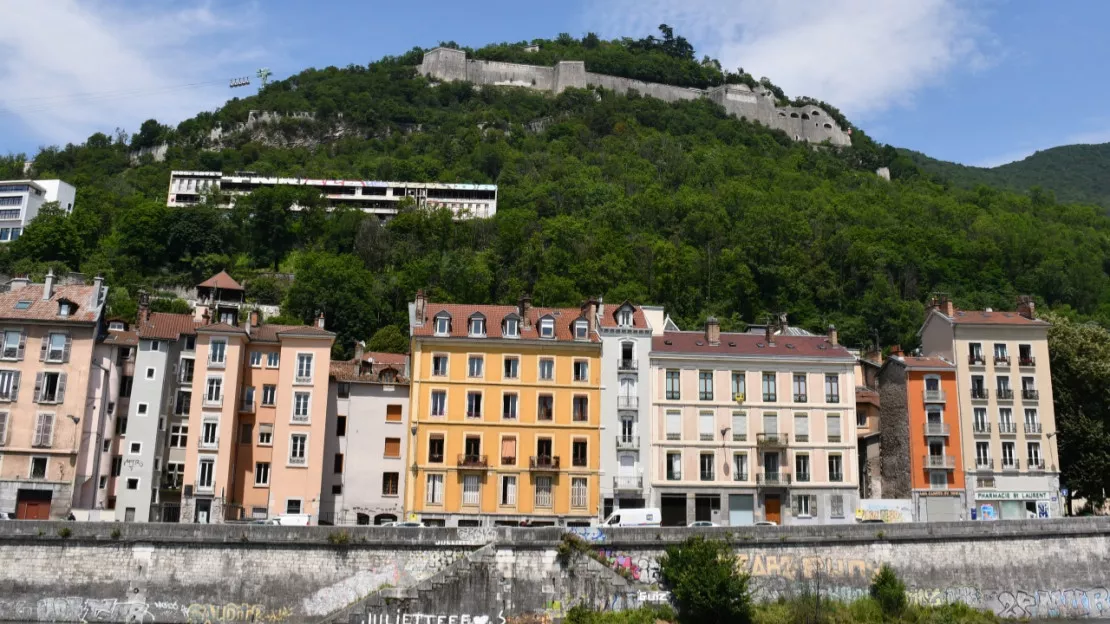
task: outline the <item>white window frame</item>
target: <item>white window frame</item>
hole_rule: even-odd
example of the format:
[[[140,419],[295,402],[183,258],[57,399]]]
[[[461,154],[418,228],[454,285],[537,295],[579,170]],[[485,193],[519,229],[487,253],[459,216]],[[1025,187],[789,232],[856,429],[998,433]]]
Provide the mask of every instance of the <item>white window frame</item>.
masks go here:
[[[571,477],[570,492],[570,507],[573,509],[583,509],[588,506],[589,494],[589,479],[586,477]]]
[[[539,320],[539,337],[546,340],[555,339],[555,328],[554,319],[550,318],[544,318]]]
[[[499,482],[500,488],[498,502],[499,507],[515,507],[517,503],[518,487],[519,482],[516,474],[512,475],[501,475]],[[505,488],[508,483],[512,484],[511,488]]]
[[[552,382],[555,380],[555,359],[548,357],[540,357],[538,359],[537,376],[539,381]],[[550,375],[545,377],[544,374],[545,363],[550,363],[549,369]]]
[[[258,445],[261,447],[273,447],[273,438],[274,432],[272,424],[266,423],[260,423],[258,430]],[[262,439],[265,434],[269,438],[265,441]],[[264,428],[266,425],[270,426],[269,431]]]
[[[196,479],[197,489],[203,491],[214,491],[216,476],[216,469],[217,455],[206,454],[198,457]],[[206,463],[211,466],[209,477],[210,483],[206,485],[203,481],[204,472],[203,468]]]
[[[314,378],[315,364],[314,353],[308,352],[298,352],[296,358],[296,367],[294,373],[294,382],[297,384],[311,384]],[[307,367],[304,365],[307,361]]]
[[[262,351],[250,351],[249,362],[250,367],[255,368],[262,368]]]
[[[435,316],[433,321],[434,325],[434,335],[439,336],[446,336],[450,335],[451,325],[451,315],[441,313]]]
[[[23,331],[18,330],[3,330],[3,347],[0,352],[4,356],[0,359],[11,361],[19,361],[20,347],[25,344]],[[10,344],[10,338],[14,335],[15,340],[14,344]],[[9,350],[12,353],[9,355]]]
[[[449,374],[449,370],[450,358],[448,354],[444,353],[433,353],[431,362],[432,366],[431,376],[436,377],[447,377]],[[441,357],[444,364],[442,371],[437,371],[436,367],[436,363]]]
[[[516,355],[505,355],[503,357],[502,376],[503,380],[519,381],[520,377],[520,356]],[[513,375],[508,377],[506,368],[507,369],[511,361],[513,364]]]
[[[204,394],[202,400],[203,405],[213,407],[222,405],[223,398],[224,394],[223,389],[223,379],[222,375],[208,375],[205,381]],[[218,381],[217,390],[217,395],[214,399],[211,396],[212,381]]]
[[[255,462],[254,481],[254,487],[266,487],[270,485],[271,462]],[[263,476],[263,471],[265,478],[260,480],[259,476]],[[261,471],[260,467],[265,466],[265,470]]]
[[[208,360],[209,366],[221,366],[226,365],[228,341],[224,339],[212,339],[209,344],[209,349]],[[221,346],[217,350],[217,345]]]
[[[309,450],[308,446],[309,442],[309,432],[296,432],[289,434],[289,444],[287,456],[287,466],[292,467],[307,467]],[[295,448],[294,441],[298,437],[303,438],[302,455],[302,462],[298,463],[294,463],[295,458],[294,453]]]
[[[480,354],[468,354],[467,359],[467,377],[471,379],[480,379],[484,378],[485,367],[484,366],[484,356]]]
[[[291,422],[295,424],[307,424],[311,422],[311,414],[312,392],[309,390],[298,390],[293,393],[293,399],[291,409]],[[304,415],[298,414],[298,399],[302,397],[305,399],[304,406]]]
[[[277,386],[274,384],[264,384],[262,388],[261,406],[276,406],[276,390]],[[267,389],[270,389],[270,400],[266,401]]]
[[[304,502],[302,497],[291,497],[285,499],[285,514],[299,515],[304,513]],[[290,511],[290,503],[294,502],[297,504],[297,511]]]
[[[128,455],[135,456],[142,455],[142,441],[128,441]]]
[[[505,326],[503,334],[503,338],[519,338],[520,332],[519,333],[520,324],[520,320],[515,318],[510,318],[505,320]]]
[[[589,383],[590,377],[590,368],[588,359],[574,359],[572,363],[572,381],[576,383]],[[578,374],[579,367],[581,367],[584,375],[580,376]]]
[[[440,506],[444,504],[444,491],[446,480],[444,473],[426,473],[425,478],[425,503],[429,505],[435,505]],[[435,487],[432,486],[433,482],[437,484]]]
[[[149,404],[145,402],[139,402],[136,406],[136,414],[139,416],[144,416],[148,415],[149,411]]]
[[[50,363],[61,363],[65,361],[66,344],[69,340],[69,336],[63,332],[50,332],[45,339],[47,342],[46,354],[44,361]],[[54,356],[55,351],[54,342],[55,337],[60,338],[62,343],[60,349],[57,350],[57,357]]]
[[[138,491],[141,487],[141,477],[135,477],[129,476],[125,478],[125,489],[131,491]],[[130,487],[132,482],[134,482],[135,487]]]
[[[468,337],[484,337],[487,335],[486,322],[486,317],[478,315],[480,316],[473,316],[468,319]]]
[[[267,368],[278,368],[280,365],[280,352],[277,351],[267,352]]]
[[[587,321],[583,320],[576,320],[574,326],[574,340],[584,341],[589,339],[589,326]]]
[[[28,479],[35,480],[40,480],[34,476],[34,466],[36,460],[42,460],[44,467],[42,480],[47,480],[49,477],[49,456],[34,455],[29,458],[28,467]]]
[[[442,418],[447,416],[447,400],[448,394],[446,389],[431,389],[429,396],[429,415],[432,417]],[[443,398],[440,411],[437,414],[436,407],[436,399],[437,395],[441,395]]]

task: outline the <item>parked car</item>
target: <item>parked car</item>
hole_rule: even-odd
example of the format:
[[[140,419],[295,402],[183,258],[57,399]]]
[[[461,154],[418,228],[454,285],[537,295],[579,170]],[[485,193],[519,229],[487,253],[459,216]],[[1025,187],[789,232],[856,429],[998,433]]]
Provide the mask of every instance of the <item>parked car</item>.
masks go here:
[[[621,527],[656,527],[660,526],[661,520],[661,513],[659,508],[651,508],[629,509],[628,508],[615,510],[606,520],[602,526]]]
[[[0,512],[0,520],[13,520],[15,519],[15,515],[13,513],[7,512]]]
[[[309,526],[311,523],[311,516],[307,514],[284,514],[275,517],[267,521],[267,524],[285,526]]]
[[[860,523],[864,524],[871,523],[885,523],[885,521],[879,518],[872,518],[870,519],[866,519],[860,520]]]
[[[697,521],[689,523],[688,527],[693,528],[714,527],[718,527],[719,525],[715,523],[708,521]]]
[[[395,522],[391,522],[381,525],[385,527],[416,528],[424,528],[425,526],[422,522],[416,521],[397,521]]]
[[[754,523],[754,526],[778,526],[778,523],[774,521],[762,520],[764,521],[758,521]]]

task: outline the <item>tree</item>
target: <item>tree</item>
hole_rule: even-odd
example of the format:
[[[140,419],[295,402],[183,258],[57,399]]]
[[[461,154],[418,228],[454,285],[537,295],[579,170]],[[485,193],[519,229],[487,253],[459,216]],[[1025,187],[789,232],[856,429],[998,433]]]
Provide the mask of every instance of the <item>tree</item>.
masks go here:
[[[869,589],[870,596],[879,604],[884,614],[890,618],[898,618],[907,607],[907,598],[905,585],[890,566],[884,563],[874,578]]]
[[[83,254],[83,244],[79,233],[69,215],[55,202],[47,202],[40,207],[38,214],[24,230],[21,236],[11,244],[13,259],[29,259],[37,261],[56,261],[72,266],[77,266]]]
[[[409,349],[409,340],[396,325],[387,325],[375,332],[368,345],[368,350],[373,351],[395,353],[408,353]]]
[[[690,538],[678,545],[669,546],[660,561],[660,575],[662,583],[672,594],[672,599],[677,608],[680,624],[744,624],[751,621],[751,598],[748,591],[748,576],[739,571],[737,556],[726,542],[707,539],[699,536]]]
[[[300,319],[305,323],[311,323],[320,312],[325,315],[326,329],[337,334],[333,353],[348,358],[354,342],[367,336],[379,322],[381,304],[375,293],[376,287],[373,275],[363,268],[358,259],[351,255],[337,255],[324,252],[309,252],[298,257],[294,281],[286,295],[283,313]]]
[[[319,202],[319,194],[311,189],[297,189],[287,186],[257,188],[248,195],[237,199],[232,217],[239,226],[241,237],[252,255],[261,266],[271,266],[276,272],[280,263],[293,247],[296,240],[294,206],[316,206]]]

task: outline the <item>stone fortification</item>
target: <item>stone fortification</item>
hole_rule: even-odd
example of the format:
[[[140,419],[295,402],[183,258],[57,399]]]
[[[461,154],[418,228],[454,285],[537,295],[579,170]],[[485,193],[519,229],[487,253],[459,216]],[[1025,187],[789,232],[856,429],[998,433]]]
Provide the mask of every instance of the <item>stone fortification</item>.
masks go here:
[[[480,85],[517,86],[558,93],[568,88],[601,87],[621,94],[632,91],[669,102],[707,98],[720,105],[730,114],[782,130],[795,140],[816,143],[827,141],[838,146],[850,145],[850,134],[842,128],[820,107],[809,105],[798,107],[779,107],[770,91],[760,85],[755,91],[743,84],[725,85],[704,90],[653,83],[588,72],[583,61],[562,61],[551,67],[467,59],[464,51],[440,47],[425,53],[419,71],[425,76],[444,81],[465,81]]]

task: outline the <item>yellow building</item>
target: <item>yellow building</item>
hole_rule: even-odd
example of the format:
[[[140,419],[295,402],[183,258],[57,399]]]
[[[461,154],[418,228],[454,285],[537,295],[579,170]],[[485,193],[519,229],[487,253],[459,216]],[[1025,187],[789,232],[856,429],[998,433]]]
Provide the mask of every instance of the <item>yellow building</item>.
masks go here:
[[[408,442],[409,473],[405,510],[430,525],[478,526],[530,524],[534,526],[586,524],[597,516],[600,455],[600,344],[592,302],[580,309],[533,308],[526,296],[518,306],[431,304],[420,291],[409,309],[412,340],[410,405],[411,423]]]

